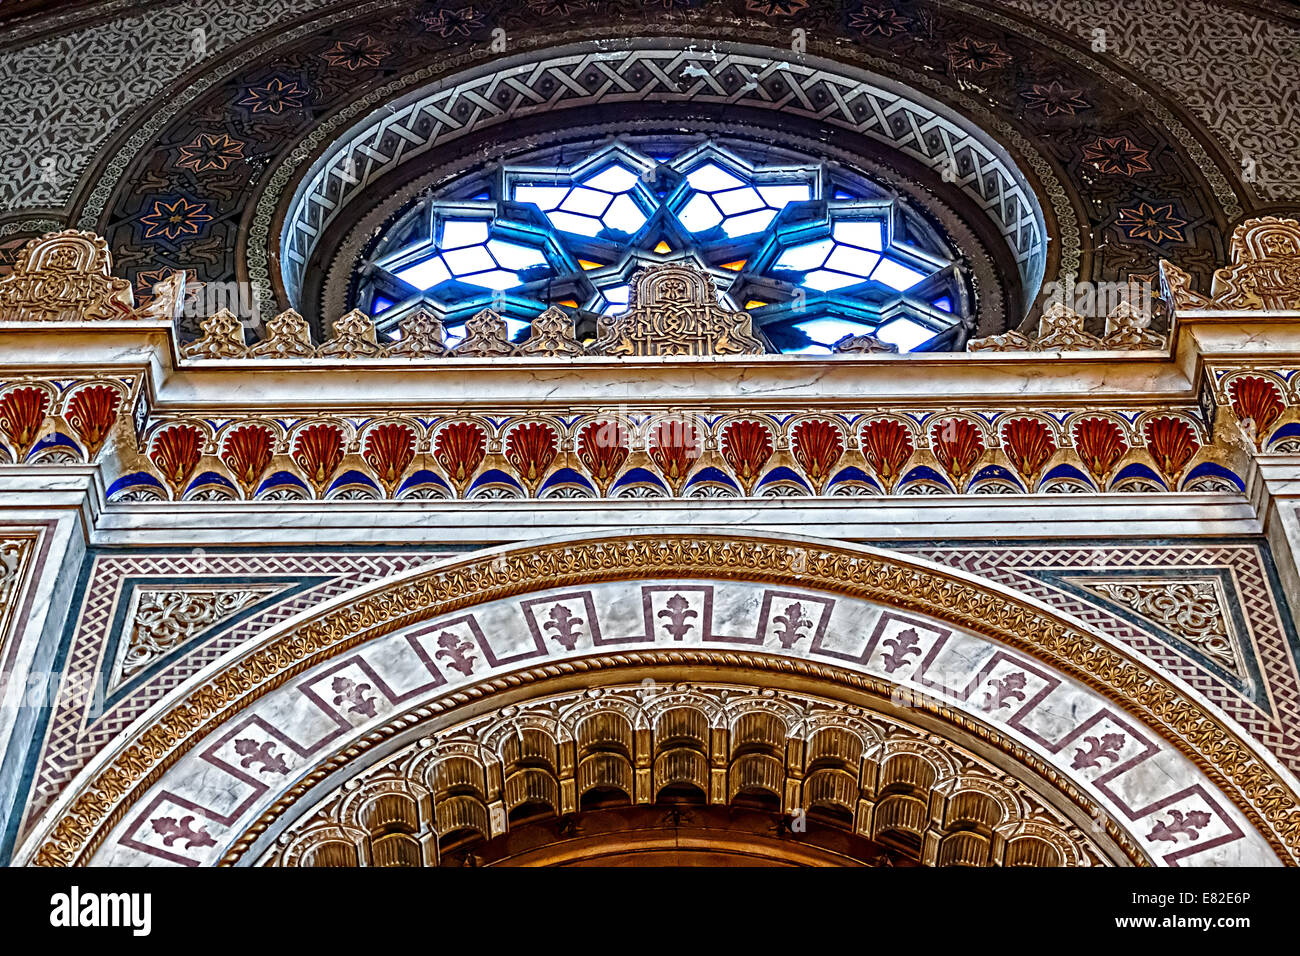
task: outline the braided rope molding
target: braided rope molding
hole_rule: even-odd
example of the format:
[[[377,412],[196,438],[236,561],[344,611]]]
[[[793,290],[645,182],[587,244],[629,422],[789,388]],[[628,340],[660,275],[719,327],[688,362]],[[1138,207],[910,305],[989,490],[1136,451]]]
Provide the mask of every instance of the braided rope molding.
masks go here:
[[[678,668],[701,667],[738,667],[750,672],[775,673],[822,682],[815,691],[829,700],[841,701],[843,688],[888,698],[897,686],[876,676],[851,671],[843,668],[755,652],[704,650],[641,651],[599,655],[540,666],[485,680],[405,712],[333,754],[281,796],[231,844],[217,865],[234,867],[279,818],[319,784],[374,747],[391,743],[395,737],[417,733],[423,724],[475,702],[557,678],[629,668],[653,666],[674,669],[663,681],[689,680],[689,675]],[[924,694],[909,696],[909,705],[980,739],[1052,785],[1064,797],[1103,826],[1106,833],[1134,866],[1155,865],[1124,828],[1072,780],[996,729]],[[812,697],[813,692],[800,688],[796,693]]]
[[[297,304],[303,273],[316,241],[347,204],[378,179],[433,148],[483,127],[550,110],[629,101],[725,103],[800,115],[877,140],[934,169],[958,169],[961,154],[972,157],[972,169],[957,175],[957,185],[984,211],[1016,257],[1026,288],[1036,290],[1045,270],[1047,241],[1042,211],[1024,176],[989,135],[955,111],[936,112],[881,77],[847,75],[846,67],[832,60],[816,61],[777,48],[741,49],[723,41],[700,50],[681,41],[667,48],[640,45],[622,50],[585,49],[511,62],[501,69],[448,83],[410,103],[368,117],[312,164],[287,210],[281,237],[281,277],[291,302]],[[251,260],[254,246],[265,242],[274,189],[262,196],[250,235],[250,278],[259,281]],[[730,90],[724,79],[737,71],[750,78],[753,92]],[[273,185],[287,183],[293,161],[305,158],[300,147],[272,178]],[[355,103],[379,107],[383,91],[410,83],[405,77]],[[709,75],[675,78],[680,68],[692,66]],[[346,108],[317,129],[341,125]],[[320,145],[324,136],[308,136]]]
[[[169,767],[229,717],[298,674],[364,642],[437,615],[527,592],[590,582],[682,577],[753,581],[815,588],[930,615],[1019,649],[1097,691],[1163,737],[1206,774],[1240,810],[1286,864],[1300,866],[1300,799],[1230,726],[1181,693],[1145,663],[1026,599],[981,588],[960,575],[899,555],[836,544],[816,544],[763,536],[700,532],[696,534],[662,533],[531,545],[518,551],[456,560],[378,584],[346,606],[323,609],[238,658],[148,724],[80,784],[33,844],[30,862],[36,865],[84,865],[127,810]]]

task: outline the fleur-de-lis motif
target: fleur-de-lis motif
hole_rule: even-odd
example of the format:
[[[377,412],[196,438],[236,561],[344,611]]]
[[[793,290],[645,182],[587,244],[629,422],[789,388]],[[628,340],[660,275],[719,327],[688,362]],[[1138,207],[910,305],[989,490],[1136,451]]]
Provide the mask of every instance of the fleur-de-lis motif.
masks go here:
[[[1101,760],[1117,761],[1121,750],[1126,740],[1126,735],[1119,733],[1109,733],[1101,736],[1088,736],[1084,738],[1087,748],[1077,748],[1072,764],[1073,769],[1094,768],[1102,766]]]
[[[234,747],[236,753],[241,756],[240,766],[248,770],[255,764],[260,766],[259,772],[288,773],[289,767],[283,755],[276,753],[276,744],[271,741],[265,741],[259,744],[254,739],[236,739]]]
[[[679,641],[685,638],[691,628],[695,626],[689,619],[698,617],[698,612],[690,608],[688,600],[682,594],[674,594],[667,600],[665,609],[661,609],[656,616],[667,619],[664,625],[665,630],[674,641]]]
[[[574,650],[577,640],[583,636],[582,627],[585,623],[584,619],[572,614],[567,607],[561,604],[557,604],[550,609],[548,619],[544,624],[544,629],[554,631],[552,638],[566,650],[570,651]]]
[[[782,648],[788,649],[793,647],[798,641],[806,639],[807,635],[800,633],[803,628],[811,626],[815,622],[803,616],[803,607],[798,601],[785,606],[784,613],[773,617],[773,622],[779,626],[775,633]]]
[[[1194,842],[1200,835],[1199,831],[1211,822],[1212,818],[1208,812],[1201,810],[1186,812],[1173,808],[1169,813],[1169,821],[1158,821],[1147,835],[1147,839],[1156,841],[1177,842],[1180,835],[1188,837],[1188,842]]]
[[[444,631],[437,639],[439,649],[434,656],[438,659],[446,659],[449,666],[466,676],[473,673],[476,657],[473,653],[473,645],[450,631]]]
[[[907,628],[900,631],[894,636],[883,641],[881,645],[889,649],[889,653],[882,656],[882,666],[891,674],[908,662],[908,658],[914,654],[919,655],[921,651],[919,637],[914,628]]]
[[[358,683],[349,678],[340,675],[335,677],[331,685],[334,695],[333,702],[336,706],[346,703],[350,712],[373,718],[377,715],[376,699],[369,693],[373,690],[369,683]]]
[[[1027,675],[1022,672],[1015,672],[1003,678],[990,681],[991,690],[984,695],[983,706],[985,710],[990,711],[998,710],[1014,701],[1022,702],[1027,698],[1024,689],[1027,685]]]
[[[164,845],[170,847],[179,840],[185,840],[185,849],[208,846],[215,846],[217,842],[204,827],[195,828],[193,824],[195,819],[194,815],[186,815],[178,820],[173,817],[156,818],[150,822],[155,832],[162,836]]]

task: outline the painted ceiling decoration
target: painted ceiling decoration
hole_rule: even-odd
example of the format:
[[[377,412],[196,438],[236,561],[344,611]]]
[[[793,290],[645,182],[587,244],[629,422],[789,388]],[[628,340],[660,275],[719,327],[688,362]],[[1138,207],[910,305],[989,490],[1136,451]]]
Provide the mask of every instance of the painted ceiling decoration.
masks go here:
[[[1245,135],[1243,118],[1258,117],[1260,129],[1293,129],[1284,99],[1273,95],[1295,63],[1268,53],[1300,30],[1275,4],[1235,5],[1215,42],[1253,44],[1249,58],[1261,66],[1229,85],[1156,66],[1170,57],[1148,55],[1167,42],[1195,43],[1202,21],[1190,28],[1156,3],[1105,21],[1100,46],[1085,16],[1067,3],[982,5],[881,0],[843,8],[814,2],[764,10],[759,0],[674,6],[673,24],[689,24],[698,58],[681,58],[663,79],[686,99],[701,97],[739,107],[748,99],[770,111],[778,102],[822,119],[858,107],[874,114],[877,138],[894,138],[930,171],[902,162],[898,173],[960,205],[962,196],[995,220],[1022,266],[1023,294],[1032,297],[1043,269],[1047,280],[1125,281],[1132,274],[1149,275],[1164,256],[1202,280],[1225,255],[1220,236],[1253,208],[1275,208],[1297,179],[1294,155],[1277,136]],[[626,35],[628,21],[671,51],[673,31],[648,9],[584,2],[581,37],[555,34],[546,2],[488,5],[415,4],[320,5],[304,2],[246,15],[231,7],[219,20],[163,4],[138,22],[122,19],[94,36],[137,46],[144,31],[172,64],[137,83],[129,75],[86,78],[85,97],[60,117],[94,117],[92,131],[40,124],[49,146],[28,142],[13,152],[1,227],[15,242],[63,221],[106,234],[117,261],[142,293],[165,270],[187,267],[203,283],[250,282],[266,316],[292,303],[322,330],[346,310],[347,304],[299,301],[293,287],[306,247],[321,240],[281,232],[300,206],[306,176],[364,116],[395,101],[409,106],[420,90],[471,68],[478,73],[563,43]],[[805,80],[777,93],[760,65],[782,60],[797,67],[801,54],[889,78],[944,116],[977,130],[1027,176],[1027,193],[995,185],[984,175],[986,162],[938,123],[864,97],[859,103]],[[390,159],[416,153],[426,133],[485,122],[511,107],[490,97],[438,116],[435,99],[428,114],[408,128],[390,115],[389,141],[358,165],[354,194]],[[13,34],[22,56],[6,57],[4,69],[26,70],[67,43],[32,32]],[[652,90],[657,70],[643,51],[640,80],[607,65],[596,88]],[[1025,303],[1014,300],[1001,318],[981,323],[976,334],[995,334],[1020,323]],[[720,52],[727,41],[755,44],[760,61],[726,63]],[[132,114],[111,149],[100,149],[106,117]],[[1043,235],[1021,235],[1035,195],[1043,198]],[[32,115],[40,89],[5,103],[17,122]],[[512,80],[511,104],[554,98],[545,92],[528,95]],[[554,90],[583,84],[582,69],[575,70]],[[456,54],[429,65],[429,52],[455,47]],[[500,57],[490,47],[497,28],[507,37]],[[295,18],[291,26],[268,31],[272,17]],[[796,28],[808,54],[791,52]],[[717,70],[712,80],[682,72]]]

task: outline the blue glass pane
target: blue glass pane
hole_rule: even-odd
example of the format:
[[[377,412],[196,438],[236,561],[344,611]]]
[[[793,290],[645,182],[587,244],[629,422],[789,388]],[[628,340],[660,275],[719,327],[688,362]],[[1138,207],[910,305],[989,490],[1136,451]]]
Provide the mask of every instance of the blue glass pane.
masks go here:
[[[821,355],[845,335],[871,332],[905,351],[923,346],[941,331],[903,316],[910,314],[928,323],[957,309],[952,287],[927,287],[924,300],[914,299],[916,288],[952,265],[951,261],[900,243],[894,233],[896,215],[883,193],[835,186],[828,194],[817,165],[759,166],[709,143],[682,149],[652,148],[648,153],[617,143],[599,147],[569,167],[505,167],[501,196],[536,208],[536,212],[496,201],[483,189],[471,199],[423,206],[397,223],[373,261],[380,268],[413,288],[407,297],[395,296],[387,283],[382,294],[363,283],[361,294],[374,315],[407,308],[423,294],[453,332],[495,292],[510,292],[514,323],[528,318],[532,302],[579,301],[594,312],[612,314],[626,311],[631,277],[649,261],[682,261],[711,272],[720,298],[728,308],[750,307],[773,348]]]

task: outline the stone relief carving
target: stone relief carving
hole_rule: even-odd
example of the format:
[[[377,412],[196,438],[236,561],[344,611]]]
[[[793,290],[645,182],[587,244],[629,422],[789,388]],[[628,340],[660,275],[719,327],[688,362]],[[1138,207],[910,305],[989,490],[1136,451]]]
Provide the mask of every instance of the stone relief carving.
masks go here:
[[[1228,626],[1218,589],[1213,581],[1114,581],[1091,583],[1088,587],[1172,632],[1230,672],[1239,675],[1244,671],[1238,653],[1230,638]]]
[[[129,679],[188,640],[239,611],[274,593],[276,588],[258,587],[197,589],[179,587],[173,588],[144,589],[137,593],[133,610],[133,628],[117,668],[114,684]]]
[[[902,807],[916,801],[942,809],[902,826],[920,839],[918,848],[893,851],[928,865],[1111,865],[1101,841],[1077,828],[1039,793],[1013,781],[987,761],[906,723],[855,707],[789,691],[760,691],[744,686],[680,683],[592,688],[530,701],[416,741],[322,799],[320,807],[284,832],[260,863],[272,866],[407,866],[466,865],[484,841],[510,831],[509,812],[520,800],[523,785],[559,817],[576,812],[583,794],[596,787],[622,791],[630,804],[651,803],[663,789],[688,784],[707,795],[707,803],[726,804],[755,779],[752,768],[759,760],[768,769],[758,787],[795,807],[844,813],[844,828],[871,839],[885,837]],[[901,755],[940,770],[933,783],[892,784],[890,757]],[[377,800],[401,815],[404,838],[388,839],[373,812]],[[250,762],[275,761],[278,755],[250,740],[246,749]],[[953,826],[965,804],[978,806],[974,827]],[[529,754],[551,755],[546,770],[524,758]],[[783,729],[778,743],[768,737],[773,726]],[[892,866],[890,858],[863,862]]]
[[[591,351],[596,354],[624,356],[667,356],[763,354],[766,350],[760,339],[753,334],[750,315],[745,311],[731,312],[720,307],[715,287],[707,274],[683,266],[662,265],[648,267],[635,278],[630,295],[628,310],[620,315],[606,317],[601,323]]]
[[[0,321],[36,321],[81,322],[134,318],[134,302],[130,282],[111,276],[111,258],[106,241],[94,233],[66,230],[49,233],[26,244],[20,252],[12,272],[0,280]]]

